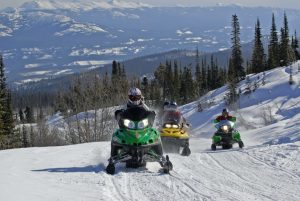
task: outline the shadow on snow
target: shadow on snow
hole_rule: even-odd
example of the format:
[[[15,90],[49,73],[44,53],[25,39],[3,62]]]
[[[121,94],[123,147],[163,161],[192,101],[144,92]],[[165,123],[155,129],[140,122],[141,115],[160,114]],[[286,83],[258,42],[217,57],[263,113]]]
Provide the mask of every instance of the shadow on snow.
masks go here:
[[[32,170],[30,171],[37,172],[43,172],[60,173],[68,173],[85,172],[91,172],[98,173],[104,171],[105,171],[105,166],[104,164],[101,164],[97,165],[91,165],[83,167],[70,167],[52,168],[40,169],[36,170]]]

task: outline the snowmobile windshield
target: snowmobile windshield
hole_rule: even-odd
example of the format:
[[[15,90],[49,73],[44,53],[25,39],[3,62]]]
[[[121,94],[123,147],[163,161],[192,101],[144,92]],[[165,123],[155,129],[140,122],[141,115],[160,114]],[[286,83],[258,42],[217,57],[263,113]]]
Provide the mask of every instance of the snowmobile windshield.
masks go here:
[[[170,110],[172,111],[165,111],[162,119],[162,123],[165,124],[180,124],[181,119],[182,117],[180,112],[175,110]]]
[[[122,119],[128,119],[134,121],[140,121],[142,120],[150,117],[154,119],[155,113],[151,111],[148,111],[142,107],[133,107],[124,111],[122,115]]]
[[[228,129],[233,128],[234,128],[235,124],[234,122],[227,120],[223,120],[221,121],[217,124],[215,126],[218,130],[222,128],[223,127],[224,128],[225,126],[225,129],[227,125]]]

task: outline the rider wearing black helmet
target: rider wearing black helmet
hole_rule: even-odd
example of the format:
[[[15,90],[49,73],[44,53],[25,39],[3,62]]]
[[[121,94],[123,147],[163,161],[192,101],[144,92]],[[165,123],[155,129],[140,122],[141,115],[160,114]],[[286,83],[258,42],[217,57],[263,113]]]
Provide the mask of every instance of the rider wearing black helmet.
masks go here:
[[[222,114],[215,119],[216,122],[219,122],[223,120],[235,121],[236,117],[229,115],[229,113],[228,109],[224,108],[222,111]]]

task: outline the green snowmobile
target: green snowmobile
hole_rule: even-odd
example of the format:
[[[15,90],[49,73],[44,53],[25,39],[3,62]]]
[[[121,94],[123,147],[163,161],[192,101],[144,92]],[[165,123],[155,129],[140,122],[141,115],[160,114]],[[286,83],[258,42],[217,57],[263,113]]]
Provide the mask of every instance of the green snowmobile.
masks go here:
[[[211,147],[212,150],[215,151],[217,146],[222,146],[223,149],[231,149],[234,143],[238,143],[240,149],[244,147],[244,144],[242,140],[241,139],[240,133],[235,129],[235,124],[236,118],[232,118],[229,122],[229,120],[222,120],[219,122],[216,120],[214,120],[215,126],[217,130],[217,132],[213,135],[212,140],[213,141]]]
[[[159,162],[163,169],[163,173],[168,173],[173,168],[172,164],[169,160],[168,154],[165,158],[163,155],[160,134],[156,129],[152,128],[155,116],[154,112],[145,110],[144,108],[139,107],[136,107],[125,110],[118,110],[115,114],[119,124],[119,128],[113,134],[111,144],[111,155],[108,166],[106,168],[106,172],[109,174],[115,174],[115,164],[122,162],[126,163],[126,168],[136,168],[146,166],[146,162]]]

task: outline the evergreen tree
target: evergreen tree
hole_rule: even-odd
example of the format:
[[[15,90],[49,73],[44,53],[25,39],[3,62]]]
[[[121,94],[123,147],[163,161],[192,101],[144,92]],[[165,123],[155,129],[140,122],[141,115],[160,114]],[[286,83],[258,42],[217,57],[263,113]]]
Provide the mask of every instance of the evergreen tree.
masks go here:
[[[185,67],[180,77],[180,82],[181,80],[180,87],[180,101],[183,105],[184,104],[192,100],[193,100],[194,96],[194,86],[192,73],[191,68]]]
[[[167,89],[166,91],[167,86],[165,85],[167,85],[165,77],[166,73],[166,66],[162,64],[160,64],[158,68],[155,70],[154,74],[155,78],[160,86],[160,87],[162,90],[162,99],[165,100],[166,98],[166,93]]]
[[[21,123],[24,123],[24,114],[22,110],[23,109],[19,109],[19,118]]]
[[[234,76],[236,77],[237,81],[239,81],[245,78],[245,71],[243,65],[242,67],[243,61],[241,49],[240,38],[240,28],[238,19],[237,15],[233,15],[232,18],[232,27],[231,40],[232,44],[231,51],[232,49],[231,57],[232,67],[234,70]]]
[[[27,126],[23,125],[22,130],[22,146],[25,147],[29,147],[28,135],[27,132],[26,127]]]
[[[173,82],[174,94],[172,98],[175,100],[178,100],[179,98],[179,97],[180,81],[178,69],[178,66],[177,61],[174,61],[173,74]]]
[[[298,60],[300,59],[300,55],[298,50],[299,46],[299,42],[297,36],[296,29],[293,37],[292,35],[292,39],[291,46],[293,53],[294,51],[295,59]]]
[[[3,149],[9,148],[8,147],[8,137],[4,131],[3,121],[2,117],[3,115],[3,111],[4,113],[2,105],[0,105],[0,150]]]
[[[200,60],[199,50],[197,46],[196,53],[196,63],[195,74],[195,78],[196,92],[198,96],[201,96],[203,92],[202,85],[203,87],[203,77],[201,71],[200,63],[199,58]]]
[[[27,123],[33,123],[34,121],[33,113],[30,107],[26,106],[25,111],[24,111]]]
[[[142,84],[142,89],[141,87],[144,97],[147,99],[145,100],[149,99],[149,82],[147,76],[144,76],[142,79],[141,86]]]
[[[202,81],[203,79],[202,84],[203,94],[208,91],[208,87],[207,78],[208,74],[207,76],[207,68],[206,59],[205,57],[203,61],[202,59],[202,68],[201,66],[202,70],[202,79],[203,77]]]
[[[232,45],[231,49],[232,53],[231,54],[231,58],[229,59],[228,76],[228,86],[229,90],[228,99],[227,101],[229,105],[231,105],[235,104],[238,98],[237,89],[238,82],[245,77],[245,73],[244,69],[242,65],[243,61],[240,42],[240,36],[239,38],[240,32],[240,28],[237,16],[233,14],[232,19],[232,35],[231,39]]]
[[[118,79],[119,73],[118,63],[114,60],[112,63],[112,72],[111,77],[112,83],[116,83],[114,82]]]
[[[173,74],[172,70],[171,61],[170,62],[166,61],[166,66],[164,75],[165,83],[165,88],[166,98],[169,99],[173,99],[174,95],[173,78]]]
[[[274,12],[272,15],[272,23],[270,37],[268,48],[268,69],[271,69],[276,67],[280,65],[279,54],[279,48],[278,37],[276,28]]]
[[[238,80],[236,76],[235,69],[233,66],[233,63],[231,59],[230,58],[229,65],[229,72],[231,73],[228,73],[228,82],[229,94],[227,94],[227,104],[230,105],[234,105],[237,101],[238,98],[237,89]]]
[[[252,56],[251,65],[251,69],[253,73],[258,73],[264,71],[265,67],[265,57],[263,45],[262,41],[262,37],[261,33],[260,22],[258,18],[255,27],[255,33],[254,46]]]
[[[201,71],[200,64],[198,63],[196,64],[195,75],[196,83],[197,95],[200,96],[202,95],[202,91],[203,79]]]
[[[280,52],[280,65],[282,66],[286,66],[288,65],[295,60],[295,53],[291,45],[290,46],[289,37],[289,33],[288,22],[286,13],[284,13],[284,25],[282,29],[281,30],[281,35]]]
[[[11,148],[15,145],[11,144],[13,143],[14,131],[14,121],[13,116],[11,99],[11,95],[8,89],[7,88],[6,81],[5,70],[2,54],[0,57],[0,104],[3,108],[2,112],[1,117],[2,128],[0,128],[3,132],[3,134],[5,137],[7,141],[6,142],[7,148]]]

